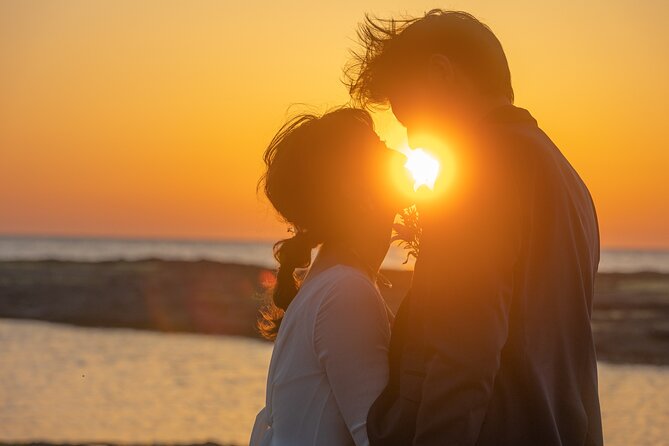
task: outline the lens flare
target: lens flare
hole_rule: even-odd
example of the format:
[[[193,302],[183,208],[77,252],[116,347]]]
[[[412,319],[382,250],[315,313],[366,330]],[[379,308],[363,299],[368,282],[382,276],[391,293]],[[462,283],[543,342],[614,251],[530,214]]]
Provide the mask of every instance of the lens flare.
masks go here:
[[[420,148],[410,149],[403,151],[407,158],[407,160],[404,166],[412,175],[414,182],[414,191],[416,191],[422,186],[426,186],[430,189],[433,189],[440,170],[440,163],[435,157]]]

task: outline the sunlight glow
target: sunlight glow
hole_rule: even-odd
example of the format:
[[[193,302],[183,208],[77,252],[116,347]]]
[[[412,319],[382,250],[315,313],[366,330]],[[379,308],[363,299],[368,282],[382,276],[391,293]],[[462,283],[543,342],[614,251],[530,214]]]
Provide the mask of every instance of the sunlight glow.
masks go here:
[[[433,190],[438,175],[440,170],[440,164],[437,159],[423,149],[418,148],[413,150],[409,149],[403,152],[407,156],[407,160],[404,166],[412,175],[414,182],[414,191],[416,191],[423,185]]]

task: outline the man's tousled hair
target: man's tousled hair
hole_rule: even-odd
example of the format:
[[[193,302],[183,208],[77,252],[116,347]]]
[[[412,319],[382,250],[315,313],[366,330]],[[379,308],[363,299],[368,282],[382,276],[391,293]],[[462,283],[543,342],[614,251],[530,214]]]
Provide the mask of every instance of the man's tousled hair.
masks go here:
[[[501,44],[489,27],[467,12],[435,9],[418,18],[407,17],[387,19],[366,15],[357,32],[361,48],[352,52],[352,58],[344,70],[344,83],[348,88],[352,98],[357,104],[369,108],[387,106],[391,91],[402,83],[422,64],[426,64],[430,55],[436,53],[444,54],[467,73],[485,94],[504,96],[513,102],[514,96],[508,63]]]

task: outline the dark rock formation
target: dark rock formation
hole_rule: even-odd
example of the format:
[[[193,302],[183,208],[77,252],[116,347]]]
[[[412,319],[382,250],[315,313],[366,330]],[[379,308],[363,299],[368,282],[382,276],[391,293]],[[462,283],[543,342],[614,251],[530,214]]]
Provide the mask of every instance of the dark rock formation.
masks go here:
[[[203,261],[193,262],[146,260],[129,262],[123,261],[93,263],[53,261],[30,261],[0,262],[0,317],[34,319],[96,327],[124,327],[162,331],[174,331],[232,335],[258,336],[255,323],[262,297],[273,284],[274,272],[260,267]],[[669,275],[657,273],[636,273],[632,274],[600,274],[597,280],[593,326],[599,359],[617,362],[669,364]],[[395,285],[390,289],[380,288],[391,308],[396,310],[410,285],[411,272],[384,271],[384,275]]]

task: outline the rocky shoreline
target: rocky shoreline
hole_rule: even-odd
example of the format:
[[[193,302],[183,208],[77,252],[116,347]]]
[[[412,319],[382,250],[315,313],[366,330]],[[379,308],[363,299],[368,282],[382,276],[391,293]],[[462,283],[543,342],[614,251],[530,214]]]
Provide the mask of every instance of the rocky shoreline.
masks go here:
[[[22,261],[0,262],[0,318],[33,319],[95,327],[122,327],[172,332],[181,332],[258,337],[255,322],[263,294],[273,285],[273,271],[261,267],[205,261],[194,262],[151,260],[137,261],[83,262],[49,261]],[[603,273],[597,277],[593,321],[599,360],[621,363],[669,364],[669,274],[647,272],[629,274]],[[404,271],[385,271],[384,275],[394,284],[393,288],[381,290],[392,309],[396,309],[410,284],[411,273]]]

